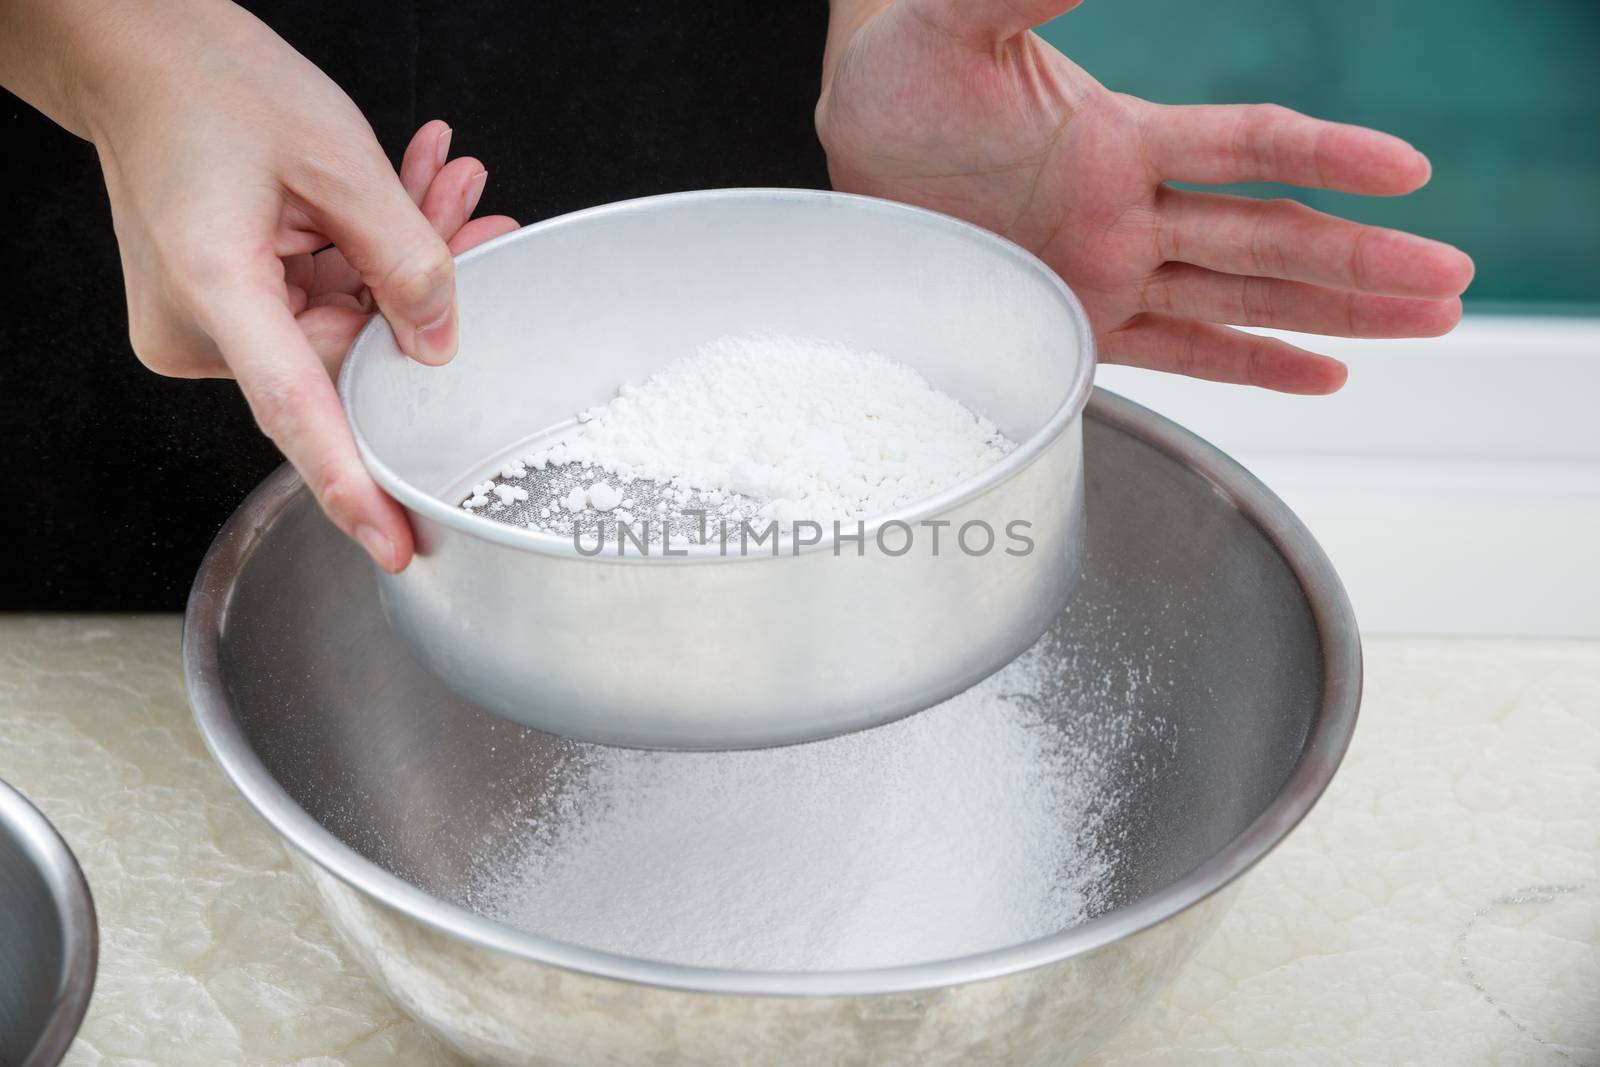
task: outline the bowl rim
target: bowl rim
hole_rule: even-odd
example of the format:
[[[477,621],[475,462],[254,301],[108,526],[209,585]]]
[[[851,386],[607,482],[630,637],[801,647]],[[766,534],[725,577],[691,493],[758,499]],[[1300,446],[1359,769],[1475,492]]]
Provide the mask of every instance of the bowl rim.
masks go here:
[[[208,551],[191,591],[183,628],[183,661],[188,692],[199,730],[215,759],[252,807],[303,857],[366,897],[453,938],[492,951],[575,972],[666,989],[707,993],[815,997],[904,993],[992,979],[1085,955],[1171,918],[1214,895],[1256,864],[1302,820],[1325,790],[1348,747],[1356,723],[1362,684],[1360,633],[1348,597],[1330,562],[1302,523],[1274,493],[1222,451],[1167,419],[1126,399],[1096,389],[1086,417],[1135,437],[1203,477],[1274,545],[1302,587],[1320,639],[1324,683],[1318,709],[1297,763],[1266,810],[1209,860],[1155,892],[1074,927],[1013,946],[938,961],[849,971],[760,972],[698,967],[634,958],[524,932],[433,897],[356,852],[300,808],[260,761],[231,709],[220,667],[219,640],[233,583],[277,515],[305,489],[288,464],[267,478],[228,520]]]
[[[74,853],[43,813],[15,787],[0,779],[0,824],[11,828],[41,876],[59,915],[63,966],[55,990],[49,1018],[30,1049],[25,1049],[17,1067],[50,1067],[61,1060],[76,1037],[92,997],[97,972],[99,940],[96,912],[90,888]]]
[[[1061,402],[1043,425],[992,466],[937,493],[861,522],[862,537],[874,537],[886,523],[915,524],[959,507],[1000,485],[1036,459],[1081,416],[1092,389],[1097,350],[1088,317],[1078,298],[1053,270],[1021,246],[984,228],[935,211],[880,198],[824,190],[764,187],[684,191],[623,200],[557,216],[496,237],[456,257],[459,266],[490,256],[503,247],[597,219],[704,202],[737,201],[797,202],[906,218],[910,224],[937,229],[1022,265],[1063,306],[1072,325],[1079,358]],[[836,542],[830,531],[814,543],[791,545],[780,555],[720,553],[713,543],[679,545],[684,554],[584,555],[569,537],[501,523],[450,504],[404,479],[378,455],[356,418],[354,396],[358,366],[376,356],[374,346],[389,327],[383,316],[374,316],[353,340],[338,377],[338,393],[362,462],[379,486],[410,512],[475,538],[517,550],[592,563],[636,565],[677,565],[701,563],[753,563],[812,552],[831,551]]]

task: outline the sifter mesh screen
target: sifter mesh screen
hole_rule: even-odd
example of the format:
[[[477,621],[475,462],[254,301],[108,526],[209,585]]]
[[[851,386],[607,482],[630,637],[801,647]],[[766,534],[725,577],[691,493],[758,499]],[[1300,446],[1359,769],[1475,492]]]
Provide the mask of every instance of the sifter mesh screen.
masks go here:
[[[670,545],[703,543],[708,536],[714,544],[724,521],[735,540],[740,521],[747,521],[760,530],[766,522],[757,518],[761,502],[739,494],[711,493],[637,477],[626,482],[597,468],[570,462],[539,469],[530,469],[521,477],[496,476],[493,481],[527,491],[527,500],[503,503],[491,493],[487,504],[470,510],[475,514],[497,522],[534,529],[564,537],[579,537],[585,546],[593,546],[597,534],[603,544],[615,544],[620,523],[626,523],[632,537],[650,544],[661,544],[664,530]],[[574,513],[563,504],[574,489],[584,490],[598,482],[606,482],[621,491],[624,504],[607,512],[586,506]],[[459,505],[471,494],[463,493],[454,501]]]

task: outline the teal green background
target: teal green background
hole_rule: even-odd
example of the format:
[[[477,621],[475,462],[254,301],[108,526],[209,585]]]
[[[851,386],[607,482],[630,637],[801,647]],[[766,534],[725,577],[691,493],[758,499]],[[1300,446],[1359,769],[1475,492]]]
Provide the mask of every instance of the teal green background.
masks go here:
[[[1474,256],[1478,271],[1467,298],[1475,311],[1507,306],[1544,312],[1600,310],[1600,0],[1093,0],[1040,29],[1042,35],[1110,88],[1166,103],[1276,102],[1325,118],[1377,127],[1404,137],[1424,151],[1435,166],[1431,184],[1403,198],[1369,198],[1267,185],[1240,187],[1235,191],[1294,197],[1321,209],[1450,241]]]

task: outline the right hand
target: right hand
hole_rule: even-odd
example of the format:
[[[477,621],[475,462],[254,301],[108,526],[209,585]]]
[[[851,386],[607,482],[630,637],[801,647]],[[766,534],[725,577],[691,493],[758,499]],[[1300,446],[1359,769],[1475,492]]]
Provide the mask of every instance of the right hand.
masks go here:
[[[260,426],[301,473],[329,518],[389,572],[404,569],[414,548],[404,512],[373,482],[359,458],[331,377],[375,304],[389,322],[401,350],[424,364],[443,364],[456,354],[457,330],[452,254],[515,228],[505,216],[469,221],[487,176],[478,160],[448,158],[450,129],[436,120],[417,131],[397,176],[357,107],[329,78],[252,16],[231,5],[177,5],[170,16],[153,4],[157,22],[133,66],[101,81],[127,91],[91,93],[82,113],[102,159],[124,274],[132,345],[140,360],[157,373],[182,377],[236,377]]]
[[[1101,360],[1298,393],[1330,393],[1344,384],[1347,370],[1335,359],[1230,327],[1263,326],[1352,338],[1436,336],[1455,326],[1474,267],[1460,250],[1412,234],[1349,222],[1300,205],[1177,188],[1169,183],[1224,183],[1266,180],[1367,195],[1404,195],[1428,181],[1429,163],[1409,144],[1378,131],[1325,122],[1272,106],[1163,106],[1109,91],[1030,29],[1078,4],[1072,0],[836,0],[816,121],[836,189],[894,199],[952,214],[1006,236],[1041,257],[1078,295],[1094,328]]]

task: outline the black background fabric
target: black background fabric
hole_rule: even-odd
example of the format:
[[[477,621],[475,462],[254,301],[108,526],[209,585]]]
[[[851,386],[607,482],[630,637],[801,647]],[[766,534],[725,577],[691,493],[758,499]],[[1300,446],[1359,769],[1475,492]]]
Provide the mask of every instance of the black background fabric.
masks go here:
[[[508,213],[524,223],[611,200],[685,189],[749,185],[827,187],[825,161],[811,126],[827,19],[823,0],[763,4],[677,0],[621,5],[535,3],[524,0],[381,2],[374,0],[280,0],[245,4],[346,89],[395,161],[417,125],[441,117],[454,128],[452,153],[476,155],[490,174],[480,213]],[[178,610],[209,540],[239,502],[282,459],[257,430],[233,382],[162,379],[143,368],[129,349],[119,262],[95,151],[13,97],[6,96],[0,182],[13,206],[0,307],[0,492],[9,506],[0,537],[0,610]]]

